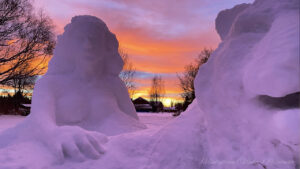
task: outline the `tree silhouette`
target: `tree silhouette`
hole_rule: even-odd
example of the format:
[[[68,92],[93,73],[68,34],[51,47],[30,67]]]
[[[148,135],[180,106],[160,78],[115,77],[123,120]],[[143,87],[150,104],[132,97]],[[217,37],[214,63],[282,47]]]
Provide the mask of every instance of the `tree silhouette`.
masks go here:
[[[156,75],[152,79],[152,83],[149,95],[150,95],[150,101],[155,102],[159,102],[163,98],[165,93],[164,82],[161,77]]]
[[[123,60],[124,64],[123,69],[119,75],[122,80],[125,84],[131,97],[134,95],[136,88],[136,87],[134,83],[134,76],[136,72],[136,71],[132,63],[129,58],[129,55],[121,49],[120,48],[119,53]]]
[[[209,58],[213,50],[211,49],[204,48],[200,53],[193,63],[191,63],[185,66],[185,70],[182,75],[179,75],[177,76],[179,80],[180,84],[179,84],[181,89],[183,92],[181,95],[181,96],[184,100],[183,108],[184,110],[189,106],[187,105],[191,104],[195,97],[195,93],[194,80],[198,72],[200,66],[208,61]]]
[[[46,57],[48,57],[52,54],[55,43],[52,23],[50,19],[41,12],[37,15],[32,12],[33,10],[29,0],[1,0],[0,3],[0,85],[11,85],[17,79],[23,79],[30,78],[42,73],[46,67],[45,65]]]

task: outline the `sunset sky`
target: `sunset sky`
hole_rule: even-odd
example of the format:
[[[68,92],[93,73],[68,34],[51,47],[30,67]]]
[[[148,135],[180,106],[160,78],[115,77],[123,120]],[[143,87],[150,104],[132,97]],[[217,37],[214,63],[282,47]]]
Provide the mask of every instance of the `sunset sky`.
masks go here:
[[[180,91],[176,73],[180,73],[184,70],[184,66],[192,61],[204,47],[211,48],[216,48],[220,40],[214,28],[214,20],[220,10],[233,7],[236,4],[253,2],[253,0],[147,0],[50,0],[35,0],[35,6],[37,9],[42,8],[53,20],[56,27],[56,33],[61,34],[65,25],[70,22],[72,16],[85,14],[97,16],[102,19],[113,33],[115,33],[123,50],[128,53],[133,64],[137,71],[135,79],[138,88],[136,92],[135,97],[141,96],[145,97],[148,93],[149,88],[151,85],[151,78],[156,74],[161,75],[165,82],[166,96],[169,97],[168,102],[171,98],[175,100],[180,98]]]

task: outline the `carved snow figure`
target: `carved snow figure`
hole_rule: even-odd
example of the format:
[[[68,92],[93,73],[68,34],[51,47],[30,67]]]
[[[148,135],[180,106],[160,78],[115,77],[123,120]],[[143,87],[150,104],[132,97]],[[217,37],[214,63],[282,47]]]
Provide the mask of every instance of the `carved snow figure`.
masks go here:
[[[133,131],[143,126],[139,122],[134,106],[130,99],[125,85],[118,76],[123,66],[123,62],[118,52],[118,42],[114,34],[110,32],[104,22],[95,17],[89,16],[77,16],[72,19],[71,24],[66,26],[64,34],[58,37],[58,42],[54,52],[54,56],[49,65],[49,70],[45,76],[38,82],[34,93],[34,97],[40,98],[43,93],[48,90],[47,96],[54,101],[56,123],[59,125],[77,125],[85,129],[99,131],[107,135],[113,135],[129,131]],[[40,101],[41,99],[33,99],[33,113],[40,111]]]
[[[97,159],[104,151],[101,145],[107,141],[106,135],[114,135],[137,130],[145,127],[140,124],[134,107],[130,99],[126,88],[124,84],[118,76],[123,67],[123,62],[118,52],[118,42],[114,34],[110,32],[104,22],[97,18],[92,16],[75,16],[72,20],[65,28],[65,32],[58,37],[58,41],[55,49],[53,58],[50,62],[48,72],[36,83],[34,91],[31,112],[30,116],[22,123],[16,127],[8,130],[3,134],[0,143],[0,148],[8,144],[22,142],[27,140],[38,141],[42,143],[56,155],[60,162],[67,158],[77,161],[82,161],[86,158]]]
[[[241,4],[231,9],[220,12],[216,20],[216,28],[222,40],[219,46],[212,55],[207,63],[200,68],[195,81],[196,95],[199,106],[203,110],[207,125],[208,142],[210,151],[209,156],[211,160],[222,162],[211,167],[215,169],[236,168],[251,168],[294,169],[299,167],[300,119],[299,93],[300,89],[299,58],[299,0],[288,0],[284,1],[276,0],[257,0],[252,4]]]

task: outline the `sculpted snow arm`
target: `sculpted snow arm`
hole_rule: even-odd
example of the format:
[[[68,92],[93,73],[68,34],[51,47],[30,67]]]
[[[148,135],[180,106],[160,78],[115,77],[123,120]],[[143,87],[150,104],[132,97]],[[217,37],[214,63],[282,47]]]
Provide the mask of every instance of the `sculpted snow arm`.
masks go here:
[[[50,84],[51,86],[51,81],[47,80],[50,78],[46,79],[42,78],[36,82],[33,94],[32,101],[31,112],[27,119],[36,126],[38,126],[42,129],[48,130],[57,127],[55,117],[55,112],[56,106],[55,102],[54,91],[51,91]]]
[[[107,142],[106,136],[102,134],[97,132],[89,131],[83,129],[78,126],[68,126],[66,125],[58,126],[56,122],[56,102],[58,98],[55,97],[55,89],[51,88],[51,82],[52,80],[44,79],[40,80],[37,84],[34,92],[32,112],[31,119],[38,129],[40,134],[37,138],[47,147],[54,156],[56,158],[56,162],[61,163],[66,159],[69,159],[73,161],[83,161],[87,158],[92,159],[98,159],[100,155],[104,153],[104,149],[101,145]]]

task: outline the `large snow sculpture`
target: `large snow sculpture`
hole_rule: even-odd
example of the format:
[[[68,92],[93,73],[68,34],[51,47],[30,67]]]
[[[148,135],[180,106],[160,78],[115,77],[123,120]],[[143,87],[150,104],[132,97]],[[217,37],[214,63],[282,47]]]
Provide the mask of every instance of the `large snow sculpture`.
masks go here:
[[[34,91],[31,112],[30,116],[21,124],[16,127],[6,131],[1,137],[0,148],[10,143],[22,142],[26,140],[39,141],[45,145],[61,160],[67,157],[77,161],[82,161],[85,157],[92,158],[98,158],[104,151],[101,145],[106,142],[106,135],[114,135],[139,129],[144,128],[144,125],[140,124],[134,107],[130,99],[126,88],[124,84],[118,76],[123,66],[123,62],[118,52],[118,42],[115,35],[110,32],[104,22],[97,18],[92,16],[77,16],[72,18],[72,22],[65,27],[65,31],[62,35],[58,36],[58,41],[55,49],[53,58],[50,62],[48,72],[36,83]]]
[[[118,42],[114,34],[110,32],[104,22],[95,17],[89,16],[79,16],[72,18],[72,23],[66,26],[64,34],[58,37],[58,42],[54,52],[53,60],[50,61],[48,73],[37,83],[35,90],[34,95],[39,95],[48,90],[54,101],[56,121],[58,125],[78,125],[85,129],[99,131],[108,135],[113,135],[128,131],[132,131],[143,126],[139,122],[134,106],[130,99],[125,85],[118,76],[123,66],[123,62],[118,52]],[[41,96],[34,96],[38,98],[33,100],[33,114],[41,110],[38,103]]]
[[[207,121],[209,150],[209,156],[211,160],[221,162],[213,166],[214,169],[221,168],[283,168],[287,169],[299,167],[300,120],[299,97],[300,86],[299,79],[299,0],[281,0],[257,0],[252,4],[239,5],[231,9],[220,12],[216,20],[216,28],[223,41],[212,55],[208,62],[199,69],[195,84],[197,99]]]

